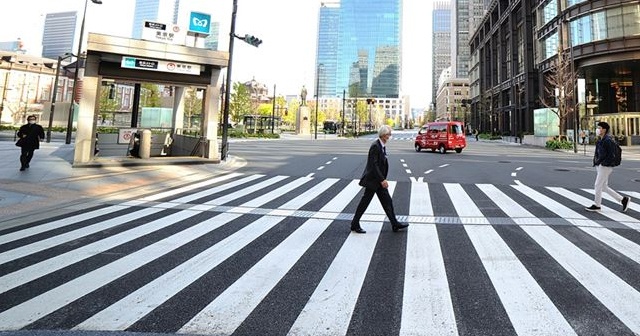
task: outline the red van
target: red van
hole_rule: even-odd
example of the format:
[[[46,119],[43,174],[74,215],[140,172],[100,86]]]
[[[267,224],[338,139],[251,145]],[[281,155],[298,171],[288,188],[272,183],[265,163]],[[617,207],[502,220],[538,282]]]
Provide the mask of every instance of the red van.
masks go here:
[[[436,149],[443,154],[448,150],[454,150],[459,154],[466,145],[466,139],[463,124],[462,122],[433,122],[422,126],[417,135],[415,141],[415,149],[418,153],[423,148],[435,151]]]

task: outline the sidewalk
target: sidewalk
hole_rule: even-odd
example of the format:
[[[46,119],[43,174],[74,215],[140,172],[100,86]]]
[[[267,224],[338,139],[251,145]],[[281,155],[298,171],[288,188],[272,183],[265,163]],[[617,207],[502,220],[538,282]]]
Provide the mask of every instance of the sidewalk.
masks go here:
[[[39,215],[57,213],[64,207],[87,202],[98,198],[102,201],[114,201],[128,199],[137,195],[153,193],[154,191],[179,186],[186,183],[203,180],[224,172],[235,170],[245,164],[244,160],[230,156],[225,162],[214,164],[205,164],[197,158],[187,161],[183,158],[160,158],[146,161],[137,159],[124,160],[106,157],[104,161],[110,161],[108,165],[85,168],[72,168],[73,144],[66,145],[63,141],[53,141],[49,143],[41,143],[41,148],[36,150],[29,168],[25,171],[19,171],[20,165],[19,161],[20,151],[13,141],[0,141],[0,155],[3,159],[0,163],[0,230],[12,225],[8,222],[24,220],[28,215],[30,220],[36,220]]]

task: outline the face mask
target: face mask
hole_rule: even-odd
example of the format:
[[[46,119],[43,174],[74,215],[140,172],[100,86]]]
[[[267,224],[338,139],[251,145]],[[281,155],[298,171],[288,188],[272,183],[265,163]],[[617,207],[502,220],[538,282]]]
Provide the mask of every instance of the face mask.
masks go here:
[[[600,129],[596,129],[595,132],[596,136],[600,136],[602,132],[602,130]]]
[[[35,124],[35,120],[29,120],[28,123],[31,124]]]

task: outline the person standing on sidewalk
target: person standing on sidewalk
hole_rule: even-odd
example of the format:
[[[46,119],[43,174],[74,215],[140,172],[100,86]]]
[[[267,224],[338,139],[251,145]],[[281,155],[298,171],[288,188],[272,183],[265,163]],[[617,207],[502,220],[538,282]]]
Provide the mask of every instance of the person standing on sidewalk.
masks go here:
[[[21,166],[20,171],[23,171],[27,168],[29,168],[29,164],[33,156],[35,150],[39,149],[40,141],[44,139],[45,135],[43,127],[37,124],[36,123],[36,115],[30,115],[27,119],[28,123],[20,127],[19,132],[18,130],[17,135],[20,139],[18,144],[21,148],[21,154],[20,158]]]
[[[608,123],[604,122],[597,122],[596,136],[598,137],[596,142],[593,163],[596,168],[597,175],[595,182],[595,191],[594,204],[584,209],[588,211],[601,211],[602,191],[606,192],[616,200],[622,204],[622,211],[626,212],[629,202],[629,197],[624,197],[612,189],[608,187],[608,180],[610,175],[613,171],[614,163],[616,152],[616,144],[609,133],[610,127]]]
[[[391,136],[391,127],[387,125],[383,125],[378,132],[379,139],[375,140],[371,145],[368,154],[366,166],[359,184],[360,186],[365,187],[364,193],[357,207],[357,209],[351,223],[351,231],[358,233],[367,233],[360,226],[360,219],[370,203],[375,193],[392,225],[392,230],[395,232],[410,225],[405,223],[401,223],[397,220],[395,215],[391,197],[388,191],[389,184],[386,179],[388,171],[388,164],[386,148],[386,144]]]

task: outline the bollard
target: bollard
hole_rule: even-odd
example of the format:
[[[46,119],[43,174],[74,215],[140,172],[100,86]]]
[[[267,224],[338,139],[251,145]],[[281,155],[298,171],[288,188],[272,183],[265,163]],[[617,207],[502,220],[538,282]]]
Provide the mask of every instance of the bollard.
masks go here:
[[[143,130],[140,138],[140,143],[139,154],[141,159],[146,159],[150,158],[151,142],[151,131],[147,129]]]

